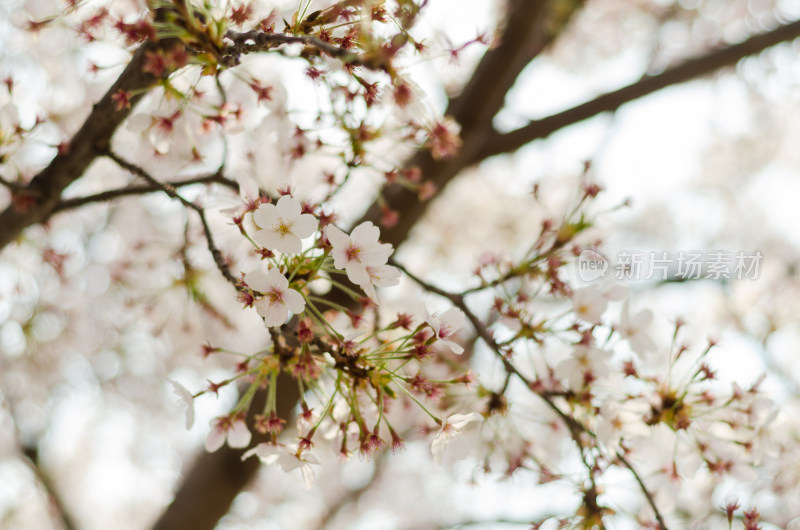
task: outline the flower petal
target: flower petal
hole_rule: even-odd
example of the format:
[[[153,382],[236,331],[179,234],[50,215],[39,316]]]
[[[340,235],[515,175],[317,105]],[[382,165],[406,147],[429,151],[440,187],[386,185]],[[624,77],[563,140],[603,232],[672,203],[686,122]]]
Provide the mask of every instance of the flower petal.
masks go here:
[[[270,203],[261,204],[253,214],[253,219],[258,226],[263,229],[267,229],[272,227],[277,222],[278,214],[276,206]]]
[[[305,307],[305,300],[301,293],[293,289],[288,289],[284,294],[284,303],[290,312],[296,315],[301,313]]]
[[[350,237],[362,245],[366,246],[367,245],[375,244],[379,241],[380,232],[379,228],[375,226],[372,222],[367,221],[360,224],[352,230]]]
[[[181,404],[186,408],[186,429],[190,429],[194,422],[195,417],[194,410],[194,401],[193,396],[190,391],[177,382],[170,379],[174,392],[180,399]]]
[[[276,235],[274,247],[266,247],[269,248],[274,249],[284,254],[296,254],[301,252],[302,248],[301,240],[293,233],[281,234],[276,232],[272,232]]]
[[[261,292],[269,291],[271,283],[268,275],[259,269],[245,274],[244,279],[245,283],[253,290]]]
[[[265,324],[269,327],[275,327],[283,325],[287,321],[288,315],[288,310],[284,303],[272,302],[266,298],[255,301],[255,305],[259,314],[264,318]]]
[[[296,199],[288,195],[284,195],[279,200],[276,207],[279,216],[288,220],[293,220],[300,215],[301,209],[300,202]]]
[[[228,432],[227,438],[228,444],[231,448],[243,448],[248,446],[251,440],[252,436],[245,423],[243,420],[238,420],[233,423],[232,427]]]
[[[325,235],[326,237],[334,247],[345,247],[349,245],[350,241],[350,237],[344,232],[335,226],[333,225],[328,225],[325,229]]]
[[[295,221],[292,227],[292,231],[298,238],[303,239],[312,235],[317,230],[318,224],[317,218],[310,214],[301,214]]]
[[[355,284],[359,285],[370,284],[370,278],[365,266],[363,264],[353,261],[346,264],[346,271],[348,279]]]
[[[208,452],[215,452],[224,445],[227,434],[226,430],[223,428],[221,423],[224,419],[220,418],[215,418],[211,420],[212,427],[206,439],[205,447]]]

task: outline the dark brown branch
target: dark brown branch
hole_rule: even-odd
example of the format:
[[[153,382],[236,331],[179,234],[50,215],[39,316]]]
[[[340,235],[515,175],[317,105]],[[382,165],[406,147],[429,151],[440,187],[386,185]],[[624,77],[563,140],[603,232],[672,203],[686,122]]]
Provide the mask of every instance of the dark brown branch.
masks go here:
[[[0,250],[16,239],[23,230],[32,225],[45,222],[57,207],[64,189],[83,175],[96,158],[106,150],[115,131],[150,88],[160,82],[158,78],[142,70],[145,55],[176,44],[174,39],[166,39],[159,42],[147,42],[139,47],[118,79],[95,105],[76,134],[70,139],[68,149],[56,155],[47,167],[34,177],[26,187],[17,193],[28,200],[17,202],[13,201],[0,215]],[[121,91],[129,95],[130,105],[119,108],[114,98]]]
[[[54,213],[77,208],[89,204],[100,202],[108,202],[115,199],[123,197],[146,194],[164,191],[163,188],[147,184],[148,185],[132,185],[121,188],[109,190],[95,194],[86,196],[67,199],[62,200],[53,211]],[[225,177],[220,172],[210,175],[205,175],[167,183],[172,187],[176,189],[197,184],[219,184],[234,190],[238,190],[238,183]]]
[[[503,34],[498,45],[486,53],[460,95],[452,99],[445,113],[451,116],[461,125],[462,146],[457,155],[451,159],[435,160],[425,151],[420,151],[406,163],[407,167],[419,167],[424,177],[432,181],[440,191],[461,171],[476,162],[475,154],[484,147],[487,137],[493,133],[491,122],[493,117],[502,107],[507,93],[513,85],[519,73],[555,39],[581,5],[581,1],[573,2],[567,10],[558,11],[564,7],[561,3],[542,0],[510,0]],[[394,226],[383,229],[381,236],[384,241],[397,246],[406,240],[412,228],[419,220],[427,209],[427,203],[420,201],[417,194],[397,184],[385,187],[383,194],[386,206],[400,213],[398,223]],[[376,201],[358,223],[368,220],[379,226],[382,215],[382,203]]]
[[[362,66],[373,69],[382,69],[380,64],[369,60],[349,50],[342,48],[313,36],[305,35],[289,35],[277,33],[267,33],[259,31],[250,31],[242,33],[232,31],[228,31],[225,36],[235,43],[223,49],[222,54],[227,66],[233,66],[238,64],[240,55],[252,53],[265,52],[285,44],[301,44],[315,48],[329,56],[340,60],[345,64],[357,66]]]
[[[590,101],[540,120],[536,120],[521,128],[505,134],[495,133],[488,138],[483,148],[474,152],[473,163],[498,154],[511,152],[534,140],[544,138],[561,129],[607,111],[614,111],[626,103],[640,98],[667,87],[685,82],[714,72],[722,68],[734,65],[743,58],[757,54],[769,47],[800,37],[800,21],[795,21],[763,34],[752,37],[740,43],[717,50],[668,69],[660,74],[646,77],[637,82],[615,91],[600,96]]]

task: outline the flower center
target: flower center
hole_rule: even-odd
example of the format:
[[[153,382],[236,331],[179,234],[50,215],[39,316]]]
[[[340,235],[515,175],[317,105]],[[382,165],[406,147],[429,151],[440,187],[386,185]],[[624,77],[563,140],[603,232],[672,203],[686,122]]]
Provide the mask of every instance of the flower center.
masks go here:
[[[276,231],[282,235],[292,234],[292,225],[285,220],[281,218],[276,227]]]
[[[358,245],[350,244],[346,250],[346,256],[349,261],[359,261],[359,253],[361,252],[361,248]]]
[[[266,295],[269,300],[271,304],[282,303],[283,301],[283,292],[277,288],[273,288],[270,292],[266,293]]]

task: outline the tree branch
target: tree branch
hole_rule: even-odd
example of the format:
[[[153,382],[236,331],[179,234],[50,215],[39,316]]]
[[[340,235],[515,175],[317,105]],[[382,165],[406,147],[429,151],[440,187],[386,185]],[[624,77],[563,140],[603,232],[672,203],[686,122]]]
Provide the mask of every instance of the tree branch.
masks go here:
[[[754,36],[740,43],[717,50],[700,57],[688,60],[659,74],[645,77],[637,82],[615,91],[600,96],[590,101],[540,120],[535,120],[520,129],[504,134],[495,133],[487,137],[485,145],[475,152],[472,161],[474,163],[499,154],[511,152],[534,140],[544,138],[561,129],[607,111],[613,111],[625,104],[667,87],[685,82],[711,73],[725,67],[734,65],[743,58],[760,53],[768,47],[800,37],[800,21],[795,21],[763,34]]]
[[[585,459],[583,452],[584,446],[580,438],[581,433],[585,433],[592,437],[596,436],[580,422],[572,416],[562,411],[555,403],[552,396],[535,390],[534,382],[518,370],[508,359],[488,328],[466,304],[464,295],[449,292],[441,289],[425,281],[411,273],[403,266],[393,262],[400,270],[421,287],[427,291],[447,299],[457,307],[462,310],[478,335],[502,363],[507,374],[514,374],[532,392],[544,401],[548,406],[564,423],[571,433],[573,440],[577,446],[584,464],[589,471],[593,489],[596,488],[593,477],[591,477],[594,467],[589,465]],[[645,499],[652,510],[661,530],[668,530],[663,517],[654,500],[653,496],[634,467],[627,459],[621,450],[614,453],[618,460],[631,472]]]
[[[96,158],[106,150],[115,131],[149,90],[159,82],[158,78],[142,70],[146,53],[154,53],[175,43],[174,38],[155,42],[148,41],[138,48],[119,78],[94,106],[79,130],[70,140],[68,149],[54,157],[48,166],[33,178],[24,190],[19,190],[17,194],[28,199],[19,203],[13,201],[0,215],[0,250],[16,239],[25,228],[46,221],[57,207],[64,189],[83,175]],[[129,104],[120,106],[118,97],[120,93],[128,94]],[[165,76],[172,72],[165,72]]]
[[[141,195],[163,191],[163,187],[147,184],[145,185],[132,185],[120,188],[109,190],[88,196],[65,199],[59,202],[53,212],[54,213],[60,212],[81,207],[88,204],[99,202],[108,202],[115,199],[128,196]],[[229,188],[235,191],[238,190],[238,183],[223,176],[219,171],[211,175],[204,175],[167,183],[170,186],[176,189],[197,184],[211,184],[216,183]]]
[[[204,209],[179,195],[173,185],[167,183],[163,183],[158,181],[142,168],[121,158],[110,150],[103,153],[121,167],[144,179],[149,185],[162,191],[188,208],[195,211],[199,216],[207,242],[207,246],[212,255],[216,265],[222,276],[238,290],[241,288],[238,281],[232,274],[228,265],[214,241],[213,235],[208,224]]]
[[[542,0],[510,0],[503,33],[497,46],[486,53],[460,95],[452,99],[446,112],[461,125],[462,147],[454,158],[436,161],[425,151],[420,151],[406,163],[406,167],[419,167],[424,176],[435,184],[438,193],[461,171],[475,162],[475,153],[485,146],[487,136],[493,133],[491,120],[504,104],[505,97],[521,71],[557,37],[583,2],[574,0],[567,7],[561,2]],[[412,228],[426,212],[428,203],[420,201],[416,193],[397,183],[383,189],[383,202],[376,201],[356,224],[366,221],[379,225],[384,205],[401,214],[396,225],[384,228],[381,234],[382,240],[397,246],[406,240]]]
[[[239,64],[240,56],[244,54],[264,52],[285,44],[302,44],[316,48],[327,55],[340,60],[345,64],[356,66],[362,66],[372,69],[382,69],[382,65],[343,48],[309,35],[289,35],[278,33],[268,33],[254,30],[242,33],[232,31],[228,31],[225,36],[235,43],[222,49],[223,62],[225,66],[234,66]]]

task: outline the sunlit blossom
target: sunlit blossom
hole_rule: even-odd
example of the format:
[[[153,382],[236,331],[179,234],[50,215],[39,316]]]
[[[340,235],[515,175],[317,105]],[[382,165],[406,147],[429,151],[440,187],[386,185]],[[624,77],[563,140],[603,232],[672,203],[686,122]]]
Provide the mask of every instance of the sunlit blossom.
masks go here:
[[[466,317],[462,310],[456,307],[452,307],[443,313],[435,313],[426,317],[426,321],[434,331],[437,341],[448,347],[454,354],[460,354],[464,351],[463,347],[451,339],[464,324]]]
[[[328,226],[325,233],[332,246],[332,256],[334,260],[334,267],[345,270],[350,281],[359,286],[374,300],[376,298],[373,285],[382,286],[396,285],[399,281],[400,272],[394,267],[385,264],[394,250],[390,244],[379,243],[380,230],[370,222],[364,222],[353,229],[349,236],[333,225]]]
[[[285,254],[296,254],[302,250],[302,240],[312,235],[318,227],[318,221],[313,215],[306,213],[301,213],[301,203],[296,199],[285,194],[275,205],[270,203],[260,205],[253,215],[254,222],[262,229],[253,234],[253,240],[260,245],[270,250],[276,250]]]
[[[266,464],[277,463],[286,474],[299,468],[306,487],[309,490],[315,479],[315,474],[311,465],[319,465],[320,463],[318,459],[307,451],[299,451],[296,446],[288,446],[262,443],[247,451],[242,457],[243,460],[255,455]]]
[[[178,382],[170,380],[174,392],[180,399],[181,405],[185,408],[186,420],[186,428],[189,429],[193,426],[195,418],[194,405],[194,399],[191,392]]]
[[[441,457],[449,443],[455,438],[462,434],[463,429],[469,424],[473,422],[482,421],[483,417],[479,413],[473,412],[466,414],[455,414],[448,417],[442,422],[440,430],[434,438],[432,442],[431,450],[434,461],[438,463],[441,461]]]
[[[299,292],[289,287],[289,283],[286,277],[274,268],[265,273],[259,270],[247,273],[244,278],[245,283],[253,289],[260,292],[263,296],[255,300],[254,304],[258,312],[264,319],[267,326],[280,326],[287,321],[289,312],[296,314],[301,313],[305,307],[305,300]]]
[[[213,418],[210,423],[212,427],[206,439],[206,450],[210,452],[215,452],[226,443],[232,448],[243,448],[248,446],[251,440],[252,435],[248,429],[243,418],[239,417],[232,418],[228,416]]]

